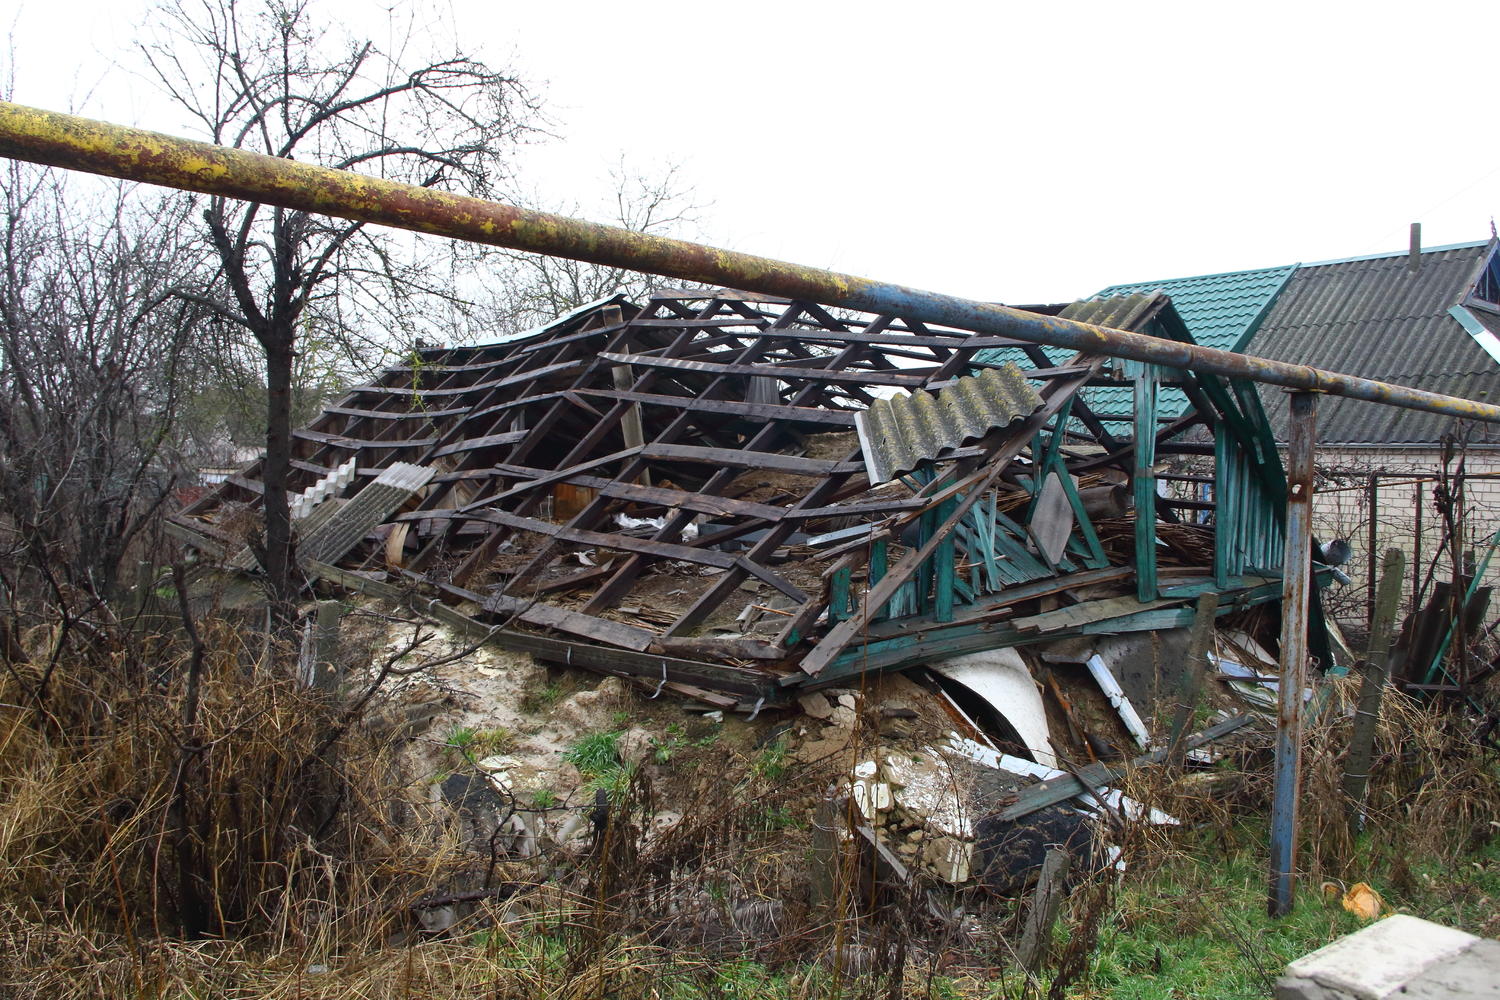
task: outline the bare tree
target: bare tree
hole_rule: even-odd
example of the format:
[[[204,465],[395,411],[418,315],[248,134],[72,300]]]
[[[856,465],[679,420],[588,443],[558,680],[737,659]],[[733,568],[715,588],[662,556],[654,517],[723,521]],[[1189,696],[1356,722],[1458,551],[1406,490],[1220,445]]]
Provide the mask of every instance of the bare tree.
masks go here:
[[[481,316],[491,334],[510,334],[547,323],[558,316],[586,303],[618,294],[642,299],[661,283],[660,277],[630,270],[517,251],[494,250],[506,265],[495,272],[495,284]],[[615,224],[640,233],[679,235],[681,229],[694,223],[702,206],[695,203],[693,189],[684,182],[680,168],[674,164],[651,174],[635,170],[622,157],[611,171],[613,198],[607,212]],[[576,204],[552,208],[561,214],[588,217],[594,215]]]
[[[184,370],[201,309],[172,295],[178,276],[196,266],[179,239],[188,200],[180,195],[144,195],[124,185],[82,185],[83,193],[68,188],[61,173],[9,162],[0,199],[0,245],[0,497],[12,550],[4,561],[8,585],[24,589],[39,583],[59,606],[76,594],[113,598],[122,559],[174,485],[173,434]]]
[[[155,13],[157,37],[142,48],[155,77],[212,142],[421,185],[487,195],[504,172],[507,153],[534,128],[538,104],[521,82],[456,49],[437,54],[417,51],[436,26],[418,23],[414,7],[397,10],[393,51],[323,25],[339,23],[334,16],[319,17],[311,0],[173,0]],[[275,624],[289,626],[298,587],[287,493],[292,447],[293,378],[300,340],[311,335],[351,345],[393,335],[409,340],[437,302],[454,300],[433,258],[451,246],[306,213],[210,197],[202,213],[203,228],[216,259],[216,272],[205,286],[181,294],[250,334],[264,356],[267,400],[262,561]]]

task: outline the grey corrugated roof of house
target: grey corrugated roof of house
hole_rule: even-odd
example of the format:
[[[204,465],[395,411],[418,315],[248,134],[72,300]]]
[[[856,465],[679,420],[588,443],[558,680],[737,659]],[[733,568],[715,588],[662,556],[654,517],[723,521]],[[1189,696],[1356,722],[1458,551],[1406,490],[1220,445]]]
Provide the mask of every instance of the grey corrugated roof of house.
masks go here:
[[[1299,266],[1291,276],[1245,350],[1248,354],[1318,367],[1480,401],[1500,401],[1500,366],[1448,311],[1467,295],[1494,246],[1495,241],[1433,249],[1420,254],[1420,268],[1411,271],[1406,252]],[[1430,446],[1456,427],[1452,417],[1331,397],[1319,400],[1318,439],[1321,445]],[[1287,416],[1285,393],[1262,386],[1262,396],[1278,439],[1284,439]],[[1500,444],[1500,434],[1486,425],[1474,425],[1474,441]],[[1500,317],[1475,308],[1471,313],[1491,332],[1500,332]]]

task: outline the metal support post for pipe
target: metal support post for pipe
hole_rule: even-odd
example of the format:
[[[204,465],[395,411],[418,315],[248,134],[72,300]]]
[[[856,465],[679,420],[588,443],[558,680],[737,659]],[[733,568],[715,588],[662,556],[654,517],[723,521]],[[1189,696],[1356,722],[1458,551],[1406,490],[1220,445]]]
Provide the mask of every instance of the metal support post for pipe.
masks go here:
[[[1270,844],[1270,890],[1268,911],[1272,917],[1282,917],[1292,910],[1295,887],[1303,707],[1308,653],[1308,622],[1311,575],[1311,516],[1314,472],[1316,393],[1299,391],[1291,394],[1287,470],[1287,508],[1283,572],[1281,654]]]

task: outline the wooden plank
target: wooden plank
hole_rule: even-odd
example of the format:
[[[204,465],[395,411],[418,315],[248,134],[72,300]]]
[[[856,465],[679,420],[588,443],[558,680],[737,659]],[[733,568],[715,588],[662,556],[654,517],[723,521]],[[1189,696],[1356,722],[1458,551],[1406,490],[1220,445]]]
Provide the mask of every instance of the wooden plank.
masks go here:
[[[860,462],[839,462],[828,460],[811,459],[764,452],[685,445],[654,443],[646,446],[641,450],[642,457],[649,459],[696,462],[705,464],[760,469],[813,476],[824,476],[862,471],[865,466]]]
[[[513,598],[500,594],[494,594],[484,601],[484,610],[492,614],[513,616],[527,623],[571,633],[613,645],[638,651],[646,651],[657,638],[655,633],[648,630],[532,601]]]
[[[305,429],[300,429],[293,432],[294,438],[319,444],[351,450],[378,449],[396,449],[412,447],[426,447],[436,443],[439,439],[435,437],[389,440],[381,441],[351,438],[340,435]]]
[[[579,395],[592,396],[666,406],[676,409],[804,423],[851,427],[855,425],[855,412],[851,410],[836,410],[823,408],[746,402],[617,390],[581,389]]]
[[[852,569],[857,557],[853,552],[841,559],[824,574],[829,579],[829,590],[828,613],[830,623],[847,619],[852,612],[853,603],[851,590],[852,584]]]
[[[829,368],[807,368],[786,364],[761,363],[757,364],[712,363],[672,358],[659,358],[634,354],[602,353],[598,355],[605,360],[620,363],[698,372],[710,374],[763,376],[785,380],[809,380],[822,384],[829,383],[892,386],[913,388],[922,386],[926,381],[929,373],[915,374],[899,374],[866,370],[840,370]]]
[[[442,410],[411,409],[390,411],[384,410],[376,410],[334,405],[325,407],[324,414],[333,414],[362,419],[384,420],[437,419],[461,415],[468,412],[468,408],[464,407]]]
[[[490,447],[496,447],[514,443],[525,438],[529,432],[520,430],[467,439],[435,450],[430,457],[434,459]]]
[[[769,521],[776,521],[787,515],[789,508],[664,487],[646,487],[635,484],[588,477],[580,477],[569,481],[598,489],[603,496],[659,505],[667,509],[679,508],[722,516],[748,517]]]
[[[868,590],[858,612],[849,619],[834,626],[800,664],[804,671],[815,676],[835,658],[871,621],[901,586],[913,577],[936,549],[938,540],[950,533],[1007,467],[1038,428],[1042,426],[1085,380],[1084,374],[1069,379],[1053,382],[1043,389],[1047,399],[1042,407],[1020,423],[999,431],[994,454],[988,461],[989,472],[963,498],[929,540],[918,548],[907,552],[879,583]],[[1096,357],[1089,367],[1095,371],[1100,361]]]
[[[1092,521],[1085,508],[1073,477],[1060,459],[1058,474],[1069,502],[1073,510],[1076,526],[1086,549],[1085,565],[1092,569],[1100,569],[1109,565],[1109,559],[1103,548]]]
[[[528,634],[486,624],[440,602],[407,588],[372,579],[326,564],[313,564],[308,567],[327,582],[407,606],[473,638],[484,640],[502,648],[529,654],[542,659],[610,673],[629,674],[647,679],[698,685],[716,691],[736,694],[752,700],[778,697],[774,675],[748,668],[700,662],[622,648],[610,648],[548,636]],[[483,599],[480,595],[451,587],[443,589],[479,604]]]
[[[1404,580],[1404,551],[1392,547],[1385,553],[1370,631],[1357,710],[1350,738],[1342,780],[1342,790],[1346,799],[1351,834],[1356,836],[1363,830],[1365,800],[1382,697],[1389,680],[1389,654],[1392,629]]]
[[[691,658],[707,656],[719,658],[740,659],[782,660],[787,652],[777,645],[761,640],[740,638],[712,637],[693,638],[670,636],[658,636],[649,648],[653,651]]]
[[[1037,973],[1041,968],[1050,949],[1053,929],[1062,900],[1066,893],[1066,880],[1070,865],[1070,855],[1064,847],[1052,847],[1045,855],[1031,905],[1028,910],[1018,953],[1018,961],[1028,972]]]
[[[186,543],[215,558],[222,558],[241,543],[226,536],[220,538],[214,533],[187,525],[169,517],[162,520],[163,529],[169,536]]]
[[[631,586],[646,564],[642,557],[630,556],[589,601],[583,610],[596,611],[617,601]],[[716,608],[727,591],[735,588],[745,572],[737,565],[722,576],[689,608],[689,615],[706,604]],[[698,491],[706,495],[717,495],[732,484],[737,474],[734,467],[719,466]],[[671,443],[696,421],[690,412],[680,412],[657,437],[657,443]],[[746,449],[752,451],[775,444],[783,429],[773,421],[762,426],[746,444]],[[687,525],[691,515],[677,509],[668,517],[666,523],[654,536],[658,539],[676,539]],[[757,334],[736,356],[741,361],[752,361],[766,349],[766,338]],[[591,524],[604,516],[605,509],[602,500],[586,507],[573,520],[580,524]],[[631,462],[617,479],[628,480],[646,468],[646,459],[642,457]],[[813,398],[816,392],[813,386],[804,386],[795,393],[790,405],[799,406]],[[710,398],[728,384],[726,379],[717,376],[699,395]],[[775,322],[776,329],[794,322],[802,308],[787,309]],[[634,388],[642,389],[660,373],[647,370]],[[686,627],[681,617],[667,630],[668,634],[679,634]],[[699,539],[700,546],[714,544],[711,538],[724,536],[721,532]],[[521,579],[534,568],[529,563],[517,576]],[[782,531],[780,524],[774,522],[769,535]],[[750,559],[758,557],[757,547],[752,547]]]
[[[1014,604],[1070,589],[1123,580],[1133,572],[1129,567],[1110,567],[1100,570],[1084,571],[1065,576],[1058,576],[1005,589],[992,597],[968,606],[955,608],[954,624],[980,621],[1001,614],[1009,614]],[[914,616],[880,622],[871,626],[869,636],[876,638],[886,638],[902,634],[912,634],[942,625],[929,616]]]
[[[770,585],[794,601],[801,603],[808,600],[809,596],[779,575],[746,556],[741,554],[735,561],[735,565],[746,574],[751,575]]]
[[[626,459],[634,457],[640,449],[627,449],[568,466],[567,468],[546,474],[515,486],[498,494],[483,498],[461,508],[457,512],[465,512],[499,503],[512,497],[532,492],[541,487],[565,481],[578,474]]]
[[[544,535],[560,540],[612,550],[629,552],[727,569],[737,563],[736,558],[726,553],[620,534],[580,530],[494,509],[483,509],[452,516],[489,523]],[[417,512],[419,518],[431,516],[430,512]]]
[[[929,505],[932,501],[925,498],[912,497],[878,501],[807,508],[788,508],[783,512],[789,520],[807,520],[811,519],[905,512],[920,509]]]
[[[1113,766],[1103,763],[1090,764],[1074,773],[1053,778],[1022,788],[1016,802],[1002,810],[997,817],[1001,822],[1020,819],[1041,809],[1083,794],[1090,794],[1117,781],[1131,769],[1159,764],[1166,759],[1168,751],[1164,748],[1135,758],[1125,766]],[[1209,728],[1187,739],[1185,745],[1189,751],[1211,743],[1238,730],[1253,721],[1253,715],[1236,716]]]
[[[954,615],[956,572],[955,560],[956,556],[955,531],[950,530],[938,543],[931,558],[934,564],[933,582],[934,592],[933,612],[935,620],[942,622],[952,622]],[[945,522],[958,502],[952,498],[942,501],[935,514],[936,519]]]
[[[523,371],[490,381],[466,386],[447,388],[415,389],[396,387],[378,387],[370,391],[392,396],[419,397],[448,397],[499,389],[555,375],[576,373],[588,367],[592,362],[592,357],[557,363]]]
[[[1174,606],[1181,603],[1181,598],[1165,598],[1143,603],[1132,596],[1122,596],[1086,602],[1048,612],[1016,619],[1011,623],[1022,632],[1043,632],[1084,625],[1146,611]]]

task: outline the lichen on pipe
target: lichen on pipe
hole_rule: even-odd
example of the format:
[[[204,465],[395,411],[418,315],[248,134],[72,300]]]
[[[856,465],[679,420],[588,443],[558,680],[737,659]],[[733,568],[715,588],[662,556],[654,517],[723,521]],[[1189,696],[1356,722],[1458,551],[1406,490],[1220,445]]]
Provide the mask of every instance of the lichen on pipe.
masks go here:
[[[0,156],[180,189],[247,200],[458,239],[842,307],[903,316],[962,329],[1089,352],[1494,423],[1500,423],[1499,406],[1328,371],[1086,324],[1011,308],[520,208],[515,206],[0,101]]]

